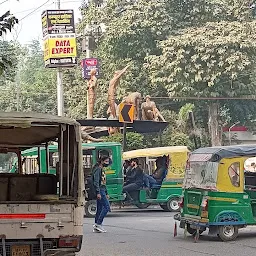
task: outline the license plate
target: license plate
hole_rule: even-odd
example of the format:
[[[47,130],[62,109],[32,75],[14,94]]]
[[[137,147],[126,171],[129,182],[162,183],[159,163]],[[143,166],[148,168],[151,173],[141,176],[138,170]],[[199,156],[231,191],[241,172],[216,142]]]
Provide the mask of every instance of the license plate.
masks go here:
[[[11,256],[31,256],[31,254],[30,245],[18,245],[16,246],[12,246],[11,251]]]

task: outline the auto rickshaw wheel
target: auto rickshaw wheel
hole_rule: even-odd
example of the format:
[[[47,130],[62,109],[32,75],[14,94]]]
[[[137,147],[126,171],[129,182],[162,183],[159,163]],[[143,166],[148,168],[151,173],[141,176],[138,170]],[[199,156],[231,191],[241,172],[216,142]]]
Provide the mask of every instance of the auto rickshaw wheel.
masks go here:
[[[137,203],[134,205],[140,209],[145,209],[149,207],[151,205],[147,203]]]
[[[187,232],[193,236],[195,236],[197,231],[196,229],[190,227],[190,224],[187,224]],[[204,231],[205,230],[199,230],[199,235],[201,235]]]
[[[165,204],[161,204],[160,207],[165,211],[174,212],[178,212],[180,210],[179,201],[181,199],[177,198],[172,198]]]
[[[97,208],[96,200],[90,200],[86,202],[85,205],[85,216],[90,218],[94,218],[96,214]]]
[[[231,241],[235,240],[238,235],[238,228],[237,226],[229,225],[223,225],[218,228],[218,236],[221,240],[225,242],[226,241]]]
[[[167,207],[167,204],[159,204],[161,208],[165,211],[169,211]]]

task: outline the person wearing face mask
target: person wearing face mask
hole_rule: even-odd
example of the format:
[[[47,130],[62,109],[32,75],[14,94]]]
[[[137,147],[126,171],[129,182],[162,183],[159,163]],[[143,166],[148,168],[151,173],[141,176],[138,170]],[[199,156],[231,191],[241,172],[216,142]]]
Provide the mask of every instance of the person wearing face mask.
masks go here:
[[[106,187],[106,175],[104,169],[104,167],[106,167],[110,165],[110,160],[109,156],[101,156],[97,163],[93,168],[93,183],[97,196],[97,209],[95,219],[95,223],[93,226],[94,231],[102,233],[105,233],[106,231],[102,226],[103,221],[107,214],[107,213],[111,211],[110,208],[109,198]]]

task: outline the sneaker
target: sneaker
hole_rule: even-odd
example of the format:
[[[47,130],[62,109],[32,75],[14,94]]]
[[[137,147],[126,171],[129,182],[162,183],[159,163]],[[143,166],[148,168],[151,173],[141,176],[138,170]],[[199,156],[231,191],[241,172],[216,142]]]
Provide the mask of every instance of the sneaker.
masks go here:
[[[102,233],[106,233],[106,230],[101,226],[103,225],[95,225],[95,230],[98,232]]]
[[[93,226],[93,232],[96,233],[100,233],[97,229],[97,225],[95,223]]]

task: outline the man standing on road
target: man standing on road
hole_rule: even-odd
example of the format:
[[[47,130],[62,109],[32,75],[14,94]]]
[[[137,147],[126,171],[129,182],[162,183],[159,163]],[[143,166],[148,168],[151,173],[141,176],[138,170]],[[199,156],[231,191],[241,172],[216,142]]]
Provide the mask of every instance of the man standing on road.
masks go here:
[[[106,231],[102,226],[103,221],[106,216],[109,211],[110,213],[110,205],[108,200],[109,198],[106,187],[106,176],[105,172],[103,168],[109,166],[110,162],[110,160],[108,156],[101,156],[97,163],[93,168],[93,183],[97,196],[97,209],[95,219],[95,224],[93,225],[94,231],[98,232],[105,233]]]

